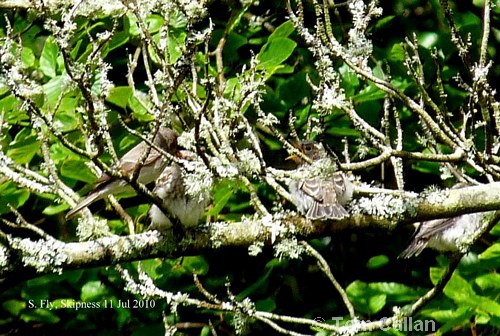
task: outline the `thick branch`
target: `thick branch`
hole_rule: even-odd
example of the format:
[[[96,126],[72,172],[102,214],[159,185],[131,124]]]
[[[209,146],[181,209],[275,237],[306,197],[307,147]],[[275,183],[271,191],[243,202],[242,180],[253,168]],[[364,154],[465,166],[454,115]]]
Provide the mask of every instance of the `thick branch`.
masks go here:
[[[195,231],[186,232],[182,237],[174,236],[172,232],[164,233],[153,231],[133,235],[105,237],[91,241],[53,244],[58,258],[57,271],[88,267],[103,266],[137,260],[159,257],[174,258],[186,255],[198,254],[209,249],[228,247],[247,248],[258,241],[270,245],[277,228],[268,224],[279,226],[278,232],[288,232],[277,235],[276,241],[295,235],[306,239],[321,236],[348,229],[375,228],[390,230],[397,225],[424,220],[456,216],[461,214],[494,210],[500,209],[500,182],[484,185],[443,191],[417,201],[413,210],[393,218],[380,218],[359,214],[337,221],[310,221],[300,216],[290,215],[286,218],[282,215],[269,218],[269,216],[251,221],[228,223],[210,223]],[[22,252],[18,253],[10,253],[8,266],[0,270],[0,277],[5,278],[12,278],[12,274],[26,273],[26,277],[34,277],[33,266],[27,266],[22,259]],[[56,271],[51,264],[35,275],[41,275]],[[41,240],[32,244],[43,244],[46,248],[52,246],[45,241]],[[407,202],[415,202],[415,198],[411,197]],[[0,287],[6,284],[5,279]],[[20,280],[16,275],[16,283]],[[52,255],[49,250],[48,255]]]

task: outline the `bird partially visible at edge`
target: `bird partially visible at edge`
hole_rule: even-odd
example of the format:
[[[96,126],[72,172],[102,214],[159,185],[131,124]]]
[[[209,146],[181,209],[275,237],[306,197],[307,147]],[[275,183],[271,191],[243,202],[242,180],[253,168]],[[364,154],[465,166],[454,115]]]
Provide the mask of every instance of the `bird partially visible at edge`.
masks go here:
[[[301,179],[291,179],[288,187],[298,211],[310,219],[341,219],[348,216],[348,213],[344,207],[353,197],[353,186],[345,174],[340,171],[336,171],[330,176],[323,176]],[[299,143],[299,150],[314,163],[315,162],[326,157],[327,153],[322,144],[311,140],[306,140]],[[298,171],[306,171],[312,166],[296,154],[289,157],[299,164]]]
[[[122,174],[130,176],[136,168],[138,162],[149,148],[149,153],[140,169],[137,180],[139,183],[146,184],[153,182],[159,177],[163,170],[170,160],[166,158],[159,152],[153,148],[145,141],[142,141],[126,153],[120,160],[117,168]],[[94,202],[103,198],[109,195],[134,191],[133,187],[124,180],[111,176],[104,172],[95,183],[94,190],[66,214],[66,220],[73,218],[77,213]],[[153,141],[154,144],[166,152],[175,156],[177,151],[177,132],[167,127],[160,127]]]
[[[419,256],[426,247],[442,252],[455,252],[457,251],[466,252],[470,246],[471,239],[483,225],[484,212],[465,214],[453,217],[447,218],[436,219],[419,223],[417,228],[408,247],[399,255],[399,258],[409,258],[415,256]],[[458,183],[450,189],[460,189],[468,186],[462,183]]]
[[[419,225],[409,245],[399,256],[399,258],[409,258],[415,256],[419,256],[427,246],[435,250],[443,252],[447,251],[452,252],[458,251],[465,252],[468,248],[467,244],[470,243],[470,239],[481,227],[484,213],[471,213],[449,218],[438,219],[422,222]]]

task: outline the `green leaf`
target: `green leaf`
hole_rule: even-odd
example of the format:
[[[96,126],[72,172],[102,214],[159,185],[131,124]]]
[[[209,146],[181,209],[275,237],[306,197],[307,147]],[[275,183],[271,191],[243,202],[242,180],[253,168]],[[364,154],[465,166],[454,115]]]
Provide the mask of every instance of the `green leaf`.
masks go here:
[[[238,53],[238,49],[243,46],[247,44],[247,39],[245,36],[238,34],[232,31],[227,37],[227,41],[223,51],[224,62],[230,64],[236,62],[240,59],[240,55]],[[222,30],[219,31],[221,35],[225,32]]]
[[[306,72],[299,72],[281,83],[277,88],[276,94],[277,93],[281,102],[284,103],[286,108],[292,107],[293,106],[306,97],[308,97],[310,94],[309,86],[306,81]]]
[[[56,309],[65,309],[69,307],[74,307],[76,302],[77,301],[71,298],[59,298],[52,301],[50,302],[53,304],[53,308]]]
[[[439,36],[437,33],[433,32],[424,32],[419,35],[418,39],[419,41],[419,45],[420,45],[428,49],[430,49],[435,46],[436,46],[439,40]]]
[[[495,243],[479,255],[479,259],[484,260],[492,260],[490,259],[496,260],[500,260],[500,243]]]
[[[81,291],[81,300],[88,302],[95,301],[99,301],[103,296],[107,294],[108,291],[105,285],[100,281],[90,281],[88,282],[82,286]]]
[[[348,97],[354,96],[358,90],[360,83],[358,76],[345,64],[343,64],[339,69],[339,71],[342,77],[341,87],[345,90],[345,92]]]
[[[227,80],[225,88],[224,93],[225,96],[235,100],[237,100],[240,98],[241,84],[238,78],[234,77]]]
[[[458,326],[462,326],[466,325],[470,323],[470,320],[473,315],[473,311],[472,310],[467,308],[468,307],[460,307],[455,311],[453,311],[453,317],[450,319],[446,320],[446,323],[442,326],[440,327],[438,331],[438,335],[441,335],[445,333],[453,328],[455,328]]]
[[[491,229],[490,233],[491,235],[500,236],[500,222],[498,223]]]
[[[116,86],[118,87],[113,87],[109,92],[107,98],[106,96],[106,101],[119,107],[124,109],[127,107],[129,100],[133,95],[133,89],[128,86]]]
[[[311,105],[307,105],[300,109],[297,109],[296,112],[297,113],[299,114],[299,119],[298,117],[297,123],[298,125],[302,125],[306,124],[310,114],[311,114]]]
[[[209,269],[209,265],[205,259],[201,256],[195,256],[189,257],[189,256],[183,258],[182,266],[187,273],[192,274],[203,275],[207,274]]]
[[[440,171],[440,163],[419,161],[415,163],[412,167],[414,169],[420,172],[435,175],[439,175]]]
[[[410,287],[403,284],[392,282],[376,282],[374,283],[370,283],[369,286],[373,291],[387,295],[388,301],[400,303],[405,302],[413,301],[417,299],[427,291],[424,288]]]
[[[353,97],[354,102],[357,104],[364,102],[383,99],[385,97],[385,93],[384,92],[373,85],[370,84],[359,92],[358,94]]]
[[[183,15],[182,11],[178,10],[180,11],[173,11],[170,16],[168,21],[168,25],[171,27],[178,29],[182,29],[186,27],[188,22],[186,17]]]
[[[31,132],[30,128],[25,128],[17,134],[13,142],[9,146],[7,151],[7,155],[18,164],[26,164],[30,162],[33,158],[40,148],[40,143],[37,139],[37,136]]]
[[[8,312],[14,316],[19,316],[20,312],[26,307],[26,303],[27,302],[13,299],[12,300],[8,300],[2,303],[2,306],[4,310]]]
[[[128,33],[130,36],[135,37],[140,35],[140,30],[137,19],[133,13],[128,12],[125,17],[124,22],[124,28]]]
[[[444,290],[444,293],[458,304],[463,303],[468,303],[477,304],[477,302],[474,302],[477,296],[474,290],[470,284],[463,278],[455,272],[452,276],[450,280],[447,284]]]
[[[148,106],[148,102],[144,102],[144,99],[138,100],[140,99],[135,96],[131,96],[129,100],[129,106],[132,111],[133,111],[135,119],[139,120],[137,121],[145,122],[154,120],[154,116],[150,114],[146,108]]]
[[[184,47],[184,43],[187,36],[185,32],[180,32],[176,34],[169,34],[168,37],[168,50],[169,54],[168,62],[171,64],[175,63],[183,54],[182,51]]]
[[[58,214],[68,209],[69,209],[69,205],[65,203],[64,204],[50,205],[46,207],[45,208],[42,212],[44,214],[49,216]]]
[[[496,273],[488,273],[490,274],[485,274],[477,277],[475,280],[476,284],[483,290],[488,289],[496,289],[500,288],[500,274]]]
[[[31,49],[27,47],[23,47],[21,54],[21,58],[23,65],[27,68],[34,66],[36,58],[32,50],[33,49]]]
[[[285,38],[289,36],[295,29],[295,27],[292,21],[288,20],[276,28],[270,36],[269,35],[268,41],[279,38]]]
[[[80,160],[80,156],[77,155],[73,152],[64,146],[60,143],[54,143],[50,148],[50,155],[56,164],[58,164],[67,160],[73,159],[76,160]]]
[[[226,181],[218,185],[214,189],[214,196],[213,194],[214,206],[207,212],[207,216],[214,216],[216,217],[225,206],[231,197],[234,193],[233,184]]]
[[[129,36],[128,32],[122,31],[120,31],[115,34],[111,39],[106,46],[107,52],[108,53],[113,50],[125,44],[129,41]]]
[[[488,315],[484,314],[477,314],[475,318],[475,323],[480,324],[487,324],[489,323],[491,319]]]
[[[257,56],[259,63],[259,68],[264,68],[267,72],[266,76],[269,78],[277,69],[279,65],[288,59],[293,52],[297,44],[293,40],[286,38],[275,38],[264,45],[261,50]]]
[[[367,268],[372,269],[376,269],[384,266],[389,262],[389,258],[385,255],[381,255],[377,256],[371,257],[367,263]]]
[[[47,108],[51,109],[56,106],[59,100],[60,96],[65,88],[67,83],[67,79],[63,76],[55,76],[50,80],[42,86],[43,91],[45,95],[46,101],[48,105]]]
[[[9,94],[4,98],[0,100],[0,109],[3,113],[3,116],[8,123],[13,124],[27,124],[29,117],[25,110],[19,108],[19,102],[14,96]]]
[[[326,132],[327,134],[332,135],[338,137],[350,137],[357,138],[361,135],[359,130],[346,127],[329,127]]]
[[[141,261],[140,264],[141,269],[149,275],[152,279],[156,279],[160,277],[162,274],[158,272],[161,270],[162,262],[160,259],[154,258],[156,259],[149,259]]]
[[[267,137],[263,139],[263,140],[266,145],[271,151],[280,150],[281,150],[283,146],[282,144],[279,140],[272,138],[267,138]]]
[[[355,306],[359,310],[364,313],[369,314],[374,314],[378,312],[385,306],[386,302],[387,296],[378,292],[378,291],[371,288],[365,283],[361,281],[355,281],[347,287],[346,291],[351,301]]]
[[[75,110],[77,106],[77,99],[73,98],[63,98],[60,102],[59,109],[55,115],[54,120],[59,130],[63,132],[71,131],[77,128],[79,124],[79,119]]]
[[[155,14],[153,14],[146,18],[145,22],[146,24],[147,30],[151,33],[155,33],[159,31],[163,25],[164,24],[164,20],[162,16]]]
[[[386,303],[386,295],[382,294],[378,294],[380,295],[375,295],[369,298],[368,301],[368,306],[370,310],[370,312],[375,313],[379,312],[385,305]]]
[[[255,302],[255,306],[258,311],[273,312],[276,308],[277,307],[275,299],[271,298],[266,298],[268,299],[259,300]]]
[[[52,36],[49,36],[45,41],[40,58],[40,69],[47,77],[54,78],[57,74],[57,58],[59,53],[59,49]]]
[[[388,15],[388,16],[383,17],[377,20],[375,26],[376,29],[380,29],[383,28],[389,24],[397,16],[392,15]]]
[[[67,160],[62,164],[60,171],[62,176],[76,180],[81,181],[88,183],[92,183],[96,180],[96,176],[92,172],[88,166],[83,161],[79,160]]]
[[[24,322],[37,322],[49,324],[54,324],[59,323],[60,319],[56,314],[55,312],[45,308],[40,308],[36,309],[26,310],[22,313],[21,318]]]
[[[459,306],[467,306],[474,310],[485,312],[493,315],[500,316],[500,304],[484,296],[477,295],[472,286],[462,277],[456,272],[455,272],[444,289],[445,295],[450,298]],[[442,268],[431,268],[431,280],[435,284],[441,276],[444,271]]]
[[[398,44],[394,44],[388,54],[387,58],[391,61],[397,62],[401,62],[405,60],[405,55],[404,50],[401,44],[397,43]]]

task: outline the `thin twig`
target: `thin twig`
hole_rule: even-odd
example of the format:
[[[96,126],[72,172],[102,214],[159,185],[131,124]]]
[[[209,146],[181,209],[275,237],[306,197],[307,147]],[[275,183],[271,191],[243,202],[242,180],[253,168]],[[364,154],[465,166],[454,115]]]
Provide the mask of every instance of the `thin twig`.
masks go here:
[[[300,241],[301,245],[305,247],[306,251],[310,256],[314,257],[317,261],[318,266],[328,278],[340,295],[350,315],[351,319],[355,319],[355,311],[353,306],[349,299],[347,294],[340,284],[335,278],[328,264],[324,258],[309,244],[305,241]]]

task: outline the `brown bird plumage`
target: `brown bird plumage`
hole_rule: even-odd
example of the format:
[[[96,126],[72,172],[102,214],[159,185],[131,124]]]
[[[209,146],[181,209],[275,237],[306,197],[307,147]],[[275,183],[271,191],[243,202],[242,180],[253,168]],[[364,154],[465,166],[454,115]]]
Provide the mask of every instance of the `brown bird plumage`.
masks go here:
[[[299,211],[308,218],[313,219],[340,219],[349,215],[343,206],[352,199],[353,191],[352,185],[343,172],[339,171],[330,176],[310,178],[301,180],[291,180],[289,187],[290,192]],[[304,155],[313,161],[313,162],[326,157],[326,152],[321,144],[316,142],[307,140],[300,143],[300,149]],[[309,164],[296,155],[290,156],[300,165],[299,170],[304,170],[309,169]]]
[[[67,213],[66,218],[68,220],[75,216],[77,213],[94,202],[111,194],[117,194],[134,190],[125,180],[115,178],[105,173],[103,173],[96,183],[94,190],[84,199],[75,206],[72,210]],[[139,183],[146,184],[154,181],[159,177],[169,160],[152,147],[144,162],[143,166],[139,168],[140,170],[137,180]],[[127,175],[131,175],[136,167],[138,161],[150,146],[144,140],[125,154],[120,160],[117,169]],[[161,127],[152,142],[157,146],[170,154],[175,155],[177,148],[177,140],[178,134],[170,128],[165,127]]]
[[[184,228],[188,228],[196,226],[203,215],[210,198],[209,192],[194,196],[189,194],[186,187],[185,180],[181,166],[177,162],[173,162],[169,165],[167,165],[157,180],[153,191],[158,197],[162,199],[164,207],[169,211],[166,215],[160,208],[153,204],[149,212],[151,223],[150,229],[166,230],[172,228],[173,225],[170,219],[176,219]],[[180,151],[179,156],[183,159],[188,161],[194,159],[194,154],[187,151]]]

